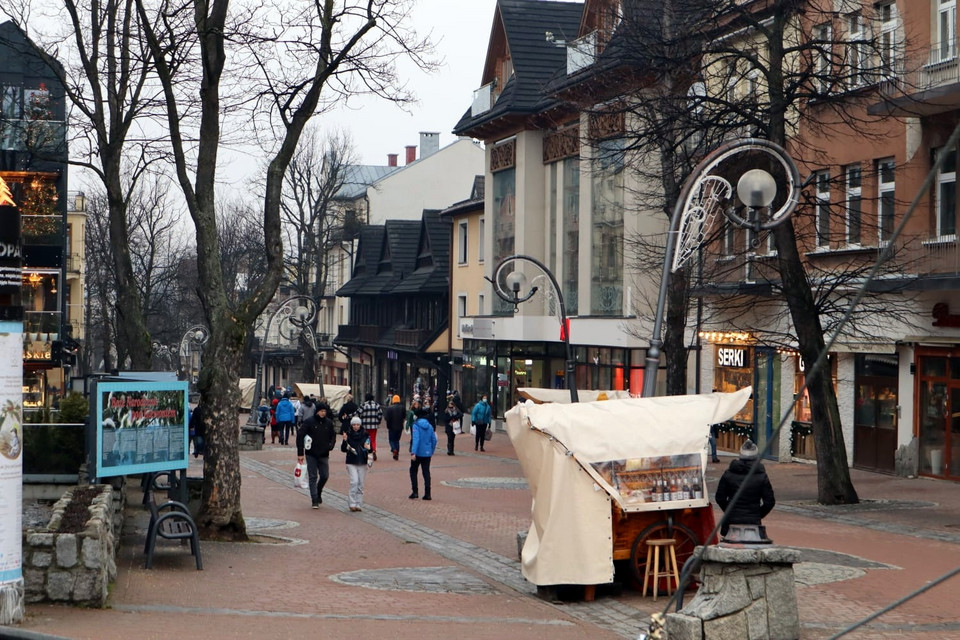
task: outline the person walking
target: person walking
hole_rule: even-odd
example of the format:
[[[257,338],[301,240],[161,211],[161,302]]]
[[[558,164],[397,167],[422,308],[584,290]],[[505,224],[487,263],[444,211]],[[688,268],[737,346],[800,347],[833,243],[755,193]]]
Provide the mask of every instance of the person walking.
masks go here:
[[[290,401],[289,394],[285,393],[276,406],[275,415],[277,422],[277,431],[279,435],[281,445],[287,445],[289,435],[292,431],[293,425],[296,419],[296,414],[294,406]]]
[[[205,406],[201,402],[193,411],[189,420],[189,432],[193,441],[193,454],[195,458],[205,453],[205,418],[206,411]]]
[[[423,500],[431,500],[431,486],[430,463],[437,444],[437,437],[433,427],[425,417],[420,417],[414,423],[412,428],[410,452],[411,456],[410,475],[412,491],[409,498],[414,499],[419,498],[418,485],[418,469],[422,469],[424,487]]]
[[[485,451],[484,447],[486,430],[489,426],[492,415],[491,407],[488,401],[488,396],[484,393],[481,398],[474,406],[471,413],[471,417],[472,423],[475,427],[475,451]]]
[[[720,534],[725,537],[731,524],[755,525],[760,526],[762,519],[771,512],[775,505],[775,498],[773,488],[762,464],[758,460],[758,448],[749,438],[741,447],[739,457],[731,462],[728,469],[723,473],[716,490],[715,498],[718,505],[724,513],[722,520]],[[731,504],[732,499],[743,484],[744,488],[736,503]],[[751,477],[747,478],[751,468],[755,463],[758,467]],[[760,530],[761,537],[766,538],[765,532],[761,525]]]
[[[317,510],[322,502],[322,491],[329,477],[329,453],[336,444],[336,432],[332,420],[328,417],[329,408],[325,403],[316,406],[316,413],[305,419],[297,431],[296,437],[297,455],[298,462],[303,463],[306,459],[312,508]]]
[[[368,468],[368,457],[372,452],[371,440],[363,427],[361,417],[354,416],[350,421],[349,429],[343,435],[341,450],[346,453],[346,467],[350,484],[348,496],[349,511],[356,512],[362,511],[365,479]]]
[[[399,395],[393,395],[390,404],[384,411],[384,419],[388,433],[388,438],[393,459],[398,460],[400,448],[400,440],[404,429],[405,409],[401,403]]]
[[[443,419],[445,426],[445,431],[447,438],[447,455],[451,456],[455,455],[454,446],[457,430],[461,429],[463,413],[457,406],[451,395],[446,409],[443,415]]]
[[[357,414],[361,419],[364,428],[367,432],[370,438],[372,450],[373,460],[377,461],[377,431],[383,418],[383,412],[381,406],[374,398],[374,393],[367,393],[365,397],[365,402],[360,406]]]
[[[341,433],[345,433],[348,431],[352,417],[357,416],[358,406],[354,401],[352,393],[347,393],[344,401],[338,414],[338,418],[341,424]]]

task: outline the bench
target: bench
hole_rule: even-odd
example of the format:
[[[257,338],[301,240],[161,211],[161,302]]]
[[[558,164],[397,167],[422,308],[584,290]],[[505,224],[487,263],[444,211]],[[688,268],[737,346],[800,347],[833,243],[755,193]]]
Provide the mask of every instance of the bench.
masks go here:
[[[197,527],[184,503],[171,500],[158,505],[154,497],[156,490],[169,490],[175,481],[173,472],[162,472],[150,475],[147,479],[144,491],[143,503],[150,513],[150,518],[144,550],[146,556],[145,569],[151,569],[157,538],[176,540],[190,540],[191,554],[195,556],[197,569],[202,571],[202,562]],[[166,483],[159,482],[166,476]]]

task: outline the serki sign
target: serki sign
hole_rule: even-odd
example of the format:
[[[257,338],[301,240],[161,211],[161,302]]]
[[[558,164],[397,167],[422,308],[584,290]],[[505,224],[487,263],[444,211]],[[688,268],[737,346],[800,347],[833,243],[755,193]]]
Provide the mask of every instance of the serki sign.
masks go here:
[[[721,347],[717,349],[717,366],[724,367],[728,367],[741,368],[745,367],[745,363],[746,359],[745,355],[746,351],[744,348],[728,347]]]

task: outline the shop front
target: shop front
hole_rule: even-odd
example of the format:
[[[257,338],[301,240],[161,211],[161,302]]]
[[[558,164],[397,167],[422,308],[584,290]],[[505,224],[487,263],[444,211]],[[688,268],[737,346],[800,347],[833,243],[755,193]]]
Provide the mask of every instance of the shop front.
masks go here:
[[[719,342],[714,344],[714,392],[730,393],[754,385],[755,370],[754,347],[740,342]],[[723,451],[737,453],[746,439],[756,440],[755,423],[755,399],[757,395],[755,386],[755,392],[741,409],[731,419],[717,426],[717,449]],[[701,336],[709,340],[710,336]]]
[[[919,473],[926,476],[943,477],[960,481],[960,347],[945,349],[918,346],[915,353],[915,367],[917,383],[915,421],[919,446]]]

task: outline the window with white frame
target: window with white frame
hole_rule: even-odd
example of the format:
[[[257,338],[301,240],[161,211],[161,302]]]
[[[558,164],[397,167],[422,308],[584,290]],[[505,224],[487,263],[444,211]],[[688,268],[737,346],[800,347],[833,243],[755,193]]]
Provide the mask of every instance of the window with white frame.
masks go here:
[[[724,218],[723,219],[723,223],[724,227],[723,232],[723,254],[726,256],[733,256],[735,253],[735,248],[736,226],[730,221]]]
[[[895,161],[891,158],[877,161],[878,207],[879,240],[882,244],[888,242],[892,236],[894,228],[895,204]]]
[[[931,54],[931,63],[937,63],[955,59],[957,50],[956,45],[956,0],[936,0],[937,16],[937,40]]]
[[[485,256],[484,244],[485,240],[485,218],[480,216],[479,220],[478,243],[478,260],[480,263],[484,262]]]
[[[484,294],[478,294],[478,300],[477,315],[483,315],[485,306],[485,298]]]
[[[460,320],[467,316],[467,294],[458,294],[457,301],[457,316],[456,320],[457,332],[457,336],[460,337]]]
[[[726,82],[727,86],[726,91],[726,98],[727,102],[734,103],[737,99],[737,86],[739,79],[737,62],[735,59],[727,62],[727,75]]]
[[[900,47],[898,35],[898,14],[896,4],[893,0],[888,0],[877,5],[876,12],[880,33],[877,45],[880,57],[880,68],[882,73],[886,78],[899,73]]]
[[[815,181],[816,187],[816,234],[818,247],[828,248],[830,245],[830,175],[828,171],[821,171],[816,173]]]
[[[468,260],[468,222],[465,220],[458,223],[458,264],[466,264]]]
[[[847,14],[846,19],[848,46],[848,57],[847,61],[848,69],[847,75],[849,88],[855,88],[865,84],[869,65],[868,45],[862,15],[858,12]]]
[[[831,83],[830,79],[832,75],[832,26],[828,23],[816,25],[813,29],[813,37],[815,41],[815,61],[816,87],[821,93],[825,93],[829,90]]]
[[[947,155],[937,174],[936,208],[937,216],[937,237],[950,237],[956,235],[956,205],[957,201],[956,182],[956,150],[952,148],[948,151],[941,148],[935,151],[934,159],[938,158],[940,154],[946,153]]]
[[[852,165],[845,168],[846,200],[846,243],[850,245],[861,245],[861,231],[862,199],[861,186],[862,174],[860,165]]]

